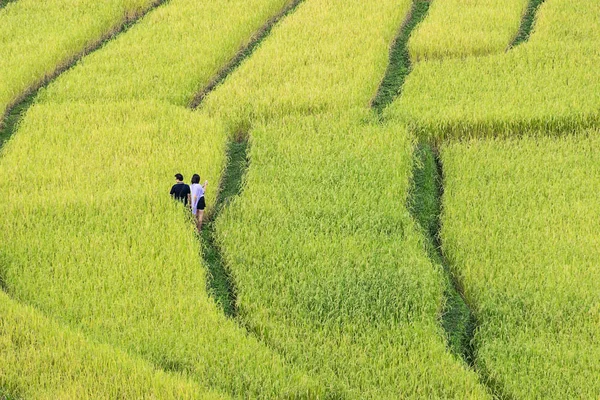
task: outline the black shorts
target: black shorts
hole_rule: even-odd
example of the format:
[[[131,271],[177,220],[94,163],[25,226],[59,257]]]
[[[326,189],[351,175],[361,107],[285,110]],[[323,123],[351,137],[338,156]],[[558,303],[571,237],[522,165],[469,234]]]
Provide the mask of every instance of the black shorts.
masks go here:
[[[204,210],[206,206],[205,199],[205,197],[203,196],[199,198],[197,204],[197,210]]]

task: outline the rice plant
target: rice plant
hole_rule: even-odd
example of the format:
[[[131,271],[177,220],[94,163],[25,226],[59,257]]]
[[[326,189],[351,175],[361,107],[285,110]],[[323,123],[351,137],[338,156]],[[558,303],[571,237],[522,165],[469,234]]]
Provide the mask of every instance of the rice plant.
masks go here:
[[[130,21],[159,2],[155,0],[107,0],[102,2],[87,0],[20,0],[0,11],[0,118],[3,118],[8,109],[44,82],[57,71],[65,68],[80,54],[100,42],[112,32],[118,30],[126,21]]]
[[[432,0],[428,16],[413,34],[409,43],[409,52],[413,61],[418,61],[448,58],[461,58],[473,56],[479,56],[503,52],[509,45],[519,30],[521,19],[529,0],[446,0],[440,1]]]
[[[414,222],[405,206],[412,165],[413,138],[402,126],[383,127],[368,106],[387,67],[387,50],[410,9],[411,1],[389,1],[379,2],[311,1],[303,3],[284,23],[276,27],[254,55],[205,100],[200,112],[221,121],[229,134],[248,131],[250,138],[250,166],[242,195],[231,203],[217,222],[217,236],[236,285],[239,317],[267,343],[294,363],[313,373],[348,398],[488,397],[487,390],[478,383],[478,377],[448,351],[439,319],[444,300],[444,276],[440,267],[430,262]]]
[[[97,342],[106,343],[136,355],[165,370],[185,373],[202,385],[236,397],[271,398],[324,396],[327,389],[257,340],[234,321],[225,317],[208,293],[200,244],[185,210],[167,196],[175,172],[182,172],[188,179],[194,171],[217,186],[225,161],[226,135],[221,123],[187,109],[187,102],[262,24],[285,5],[285,0],[206,2],[175,0],[154,11],[126,33],[89,57],[44,89],[19,126],[17,132],[5,145],[0,163],[1,220],[0,249],[5,264],[3,275],[8,291],[16,300],[30,305]],[[214,204],[216,189],[207,195],[207,203]]]
[[[565,133],[596,126],[598,122],[598,107],[600,103],[600,74],[597,66],[600,61],[600,32],[597,21],[600,17],[600,6],[599,2],[555,0],[543,3],[539,10],[533,32],[529,40],[506,53],[482,57],[417,63],[403,88],[403,94],[387,111],[387,117],[410,124],[421,137],[438,140],[485,136],[512,136],[525,134]]]
[[[228,397],[212,391],[183,376],[157,370],[150,363],[107,345],[98,344],[86,338],[79,332],[70,330],[30,307],[18,303],[7,296],[4,292],[0,292],[0,388],[0,397],[11,399],[24,398],[75,398],[79,399],[120,398],[208,399],[224,399]]]
[[[442,234],[445,252],[464,285],[467,296],[475,306],[480,328],[476,336],[477,364],[488,372],[508,398],[588,399],[597,397],[600,392],[600,344],[597,339],[600,332],[600,298],[598,288],[600,276],[600,250],[597,227],[600,223],[600,160],[597,149],[600,144],[598,129],[562,137],[528,137],[506,140],[474,140],[444,145],[442,156],[446,179]]]

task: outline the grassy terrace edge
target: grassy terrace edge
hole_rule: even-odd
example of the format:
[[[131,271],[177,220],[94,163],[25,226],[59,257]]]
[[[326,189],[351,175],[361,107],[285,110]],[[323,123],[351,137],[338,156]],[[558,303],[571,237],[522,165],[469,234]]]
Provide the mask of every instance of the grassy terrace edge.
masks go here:
[[[229,140],[227,147],[227,161],[218,186],[217,200],[211,214],[207,215],[200,234],[203,253],[203,257],[207,264],[209,272],[207,282],[208,290],[227,317],[233,317],[237,316],[236,293],[236,286],[224,261],[218,243],[215,228],[215,222],[223,208],[227,206],[230,200],[241,193],[242,187],[242,180],[249,165],[247,157],[248,151],[248,133],[237,132],[233,138]],[[217,73],[203,89],[195,95],[189,106],[193,110],[199,109],[207,95],[213,91],[250,56],[269,35],[274,26],[287,16],[294,12],[304,0],[292,0],[277,14],[272,17],[258,30],[253,34],[248,43],[241,47],[234,57],[220,69]]]
[[[221,250],[217,244],[215,228],[215,221],[219,216],[221,211],[233,198],[241,193],[243,177],[249,165],[247,157],[248,149],[248,136],[241,136],[235,140],[229,142],[228,149],[228,159],[225,170],[220,182],[215,206],[211,215],[209,215],[203,226],[201,234],[204,258],[209,269],[208,284],[209,293],[215,297],[216,301],[228,317],[235,317],[237,313],[235,285],[221,257]]]
[[[428,12],[431,0],[413,0],[413,4],[411,10],[405,19],[397,36],[391,46],[390,51],[389,64],[375,96],[371,102],[371,108],[375,110],[380,114],[386,106],[390,104],[394,99],[400,95],[403,83],[411,70],[411,64],[410,55],[408,51],[408,41],[412,32],[420,22],[424,19]]]
[[[250,57],[263,40],[268,36],[274,26],[280,22],[284,18],[296,10],[296,8],[305,0],[292,0],[276,15],[267,21],[259,30],[255,32],[246,45],[242,46],[235,56],[226,64],[225,64],[203,90],[196,94],[190,104],[190,108],[197,109],[202,103],[206,96],[224,81],[233,71],[239,67],[246,58]]]
[[[446,333],[447,343],[451,352],[462,359],[473,369],[474,363],[472,341],[475,326],[472,314],[456,281],[451,274],[441,248],[439,233],[440,226],[441,200],[443,192],[443,170],[436,150],[429,145],[423,143],[416,146],[414,155],[412,188],[407,199],[407,207],[421,228],[428,256],[434,264],[442,266],[446,276],[445,289],[446,304],[442,314],[441,325]],[[412,32],[426,16],[430,5],[430,0],[414,0],[411,9],[390,49],[389,63],[376,95],[371,102],[371,107],[380,115],[385,107],[395,100],[400,95],[403,83],[411,70],[411,62],[408,50],[408,42]]]
[[[470,309],[465,301],[462,289],[449,270],[449,265],[441,249],[440,234],[440,217],[442,209],[443,183],[443,170],[437,150],[426,144],[420,144],[415,147],[413,167],[413,185],[407,201],[407,207],[419,225],[424,238],[427,252],[429,257],[436,265],[440,265],[444,270],[446,279],[444,293],[445,291],[446,303],[441,315],[441,322],[447,337],[447,341],[451,352],[460,357],[473,368],[474,358],[474,350],[472,344],[475,322]]]
[[[475,363],[476,351],[474,344],[474,336],[477,325],[477,321],[464,297],[463,291],[460,283],[450,271],[449,264],[442,251],[442,245],[440,237],[440,224],[443,200],[443,169],[437,148],[430,145],[428,141],[422,141],[414,148],[412,188],[407,199],[407,208],[419,226],[424,239],[425,250],[432,263],[442,267],[445,278],[444,293],[446,301],[441,318],[441,325],[446,335],[447,345],[451,353],[460,358],[480,377],[481,383],[491,391],[495,398],[502,399],[506,398],[498,384],[491,379],[487,373],[477,368]],[[413,0],[413,5],[391,47],[388,67],[375,96],[371,102],[371,107],[380,117],[385,108],[401,94],[402,87],[412,68],[408,46],[411,33],[426,16],[429,10],[430,0]]]
[[[514,38],[511,42],[507,50],[517,46],[522,43],[527,41],[530,35],[533,30],[538,9],[545,0],[530,0],[528,4],[524,14],[522,18],[519,30]]]
[[[73,67],[84,57],[102,48],[103,46],[128,30],[150,12],[160,6],[168,2],[170,0],[156,0],[145,9],[131,15],[127,15],[109,31],[104,34],[100,38],[89,45],[57,66],[53,72],[45,75],[38,83],[30,87],[8,106],[5,112],[0,119],[0,151],[4,143],[15,133],[19,122],[26,112],[29,107],[34,103],[35,98],[40,90],[48,85],[62,74]],[[0,10],[2,7],[2,3],[0,3]],[[8,2],[13,1],[17,0],[9,0]]]
[[[421,228],[427,253],[434,264],[441,266],[445,273],[446,280],[444,289],[446,301],[441,318],[441,325],[446,333],[448,346],[451,352],[457,356],[462,358],[469,367],[479,375],[482,384],[488,388],[496,399],[509,399],[499,382],[493,379],[491,375],[487,370],[476,363],[477,349],[474,339],[475,332],[479,324],[477,317],[473,312],[465,297],[462,284],[451,271],[450,263],[444,254],[440,236],[444,189],[444,177],[443,166],[439,153],[439,149],[428,144],[421,143],[416,146],[414,155],[413,172],[413,186],[408,198],[408,209]]]

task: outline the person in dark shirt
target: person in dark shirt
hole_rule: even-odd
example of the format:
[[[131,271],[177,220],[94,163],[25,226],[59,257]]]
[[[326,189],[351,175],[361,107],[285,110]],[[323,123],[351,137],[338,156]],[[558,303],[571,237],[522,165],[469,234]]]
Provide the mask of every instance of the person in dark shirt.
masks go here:
[[[183,182],[184,178],[182,174],[178,173],[174,175],[176,180],[175,186],[174,184],[171,189],[170,194],[174,199],[182,202],[186,206],[191,204],[191,193],[189,185],[188,185]]]

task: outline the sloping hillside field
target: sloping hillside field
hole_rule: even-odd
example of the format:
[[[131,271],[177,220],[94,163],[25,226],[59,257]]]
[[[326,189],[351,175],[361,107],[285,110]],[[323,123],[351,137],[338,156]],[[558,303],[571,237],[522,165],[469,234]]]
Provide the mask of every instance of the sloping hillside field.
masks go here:
[[[209,0],[50,0],[0,0],[0,305],[0,399],[405,399],[600,399],[600,2],[585,0]],[[204,231],[198,232],[188,209],[168,196],[175,172],[208,180]]]

